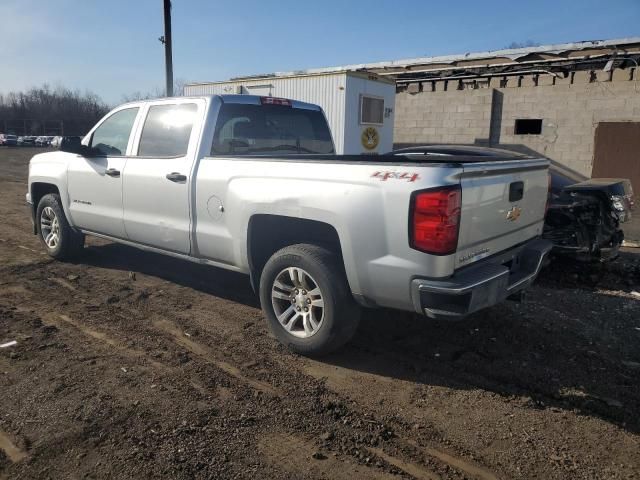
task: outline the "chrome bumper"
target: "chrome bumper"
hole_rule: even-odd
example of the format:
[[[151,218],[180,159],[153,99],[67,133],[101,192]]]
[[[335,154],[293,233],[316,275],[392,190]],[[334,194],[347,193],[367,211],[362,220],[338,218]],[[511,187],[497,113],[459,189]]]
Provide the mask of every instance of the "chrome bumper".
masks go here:
[[[525,289],[534,281],[543,265],[544,260],[552,248],[552,243],[542,239],[536,239],[457,271],[451,277],[444,279],[413,279],[411,286],[413,303],[417,312],[438,319],[451,319],[460,318],[479,310],[496,304]]]

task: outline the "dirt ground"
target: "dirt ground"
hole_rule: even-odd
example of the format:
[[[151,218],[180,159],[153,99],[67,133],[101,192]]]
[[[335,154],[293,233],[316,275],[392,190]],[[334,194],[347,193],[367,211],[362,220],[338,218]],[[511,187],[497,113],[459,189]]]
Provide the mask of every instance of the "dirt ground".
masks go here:
[[[0,344],[15,340],[16,346],[0,348],[0,479],[154,478],[341,479],[640,479],[640,300],[639,296],[640,254],[628,250],[595,287],[584,286],[565,266],[548,269],[523,304],[506,303],[456,323],[438,322],[396,311],[365,311],[356,339],[340,352],[318,362],[289,353],[269,336],[256,299],[246,277],[92,239],[78,263],[60,263],[47,258],[37,238],[30,233],[30,222],[24,203],[28,161],[36,149],[1,148],[0,163]]]

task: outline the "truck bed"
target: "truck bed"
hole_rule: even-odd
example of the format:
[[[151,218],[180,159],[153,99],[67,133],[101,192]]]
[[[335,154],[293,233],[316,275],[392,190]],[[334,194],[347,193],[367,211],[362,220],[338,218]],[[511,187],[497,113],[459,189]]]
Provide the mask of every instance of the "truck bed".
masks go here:
[[[423,165],[434,164],[439,166],[448,165],[457,166],[470,163],[493,162],[534,159],[534,157],[511,151],[478,147],[452,146],[430,146],[428,147],[416,147],[398,150],[381,155],[352,155],[300,154],[296,153],[288,154],[276,154],[224,155],[224,157],[234,157],[246,159],[291,162],[302,162],[307,161],[311,162],[334,163],[365,164],[412,165],[419,164]]]

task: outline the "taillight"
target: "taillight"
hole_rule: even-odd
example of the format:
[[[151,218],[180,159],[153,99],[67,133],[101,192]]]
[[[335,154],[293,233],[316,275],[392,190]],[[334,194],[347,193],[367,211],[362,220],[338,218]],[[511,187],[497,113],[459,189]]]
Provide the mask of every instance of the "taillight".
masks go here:
[[[292,105],[290,100],[282,98],[270,97],[261,97],[261,103],[264,105],[276,105],[287,106],[291,107]]]
[[[410,247],[430,254],[445,255],[454,253],[457,248],[461,208],[461,190],[460,185],[415,192],[412,197],[410,216]]]

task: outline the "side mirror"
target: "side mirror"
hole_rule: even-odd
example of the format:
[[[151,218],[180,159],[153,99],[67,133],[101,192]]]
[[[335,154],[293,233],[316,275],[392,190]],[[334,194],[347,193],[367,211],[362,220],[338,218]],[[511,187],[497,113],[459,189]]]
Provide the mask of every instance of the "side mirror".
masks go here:
[[[62,137],[59,143],[59,150],[64,152],[80,154],[80,151],[82,146],[79,137]]]
[[[73,136],[71,137],[63,137],[59,144],[59,150],[64,152],[77,154],[86,157],[95,156],[99,154],[94,148],[87,146],[82,144],[80,137]]]

